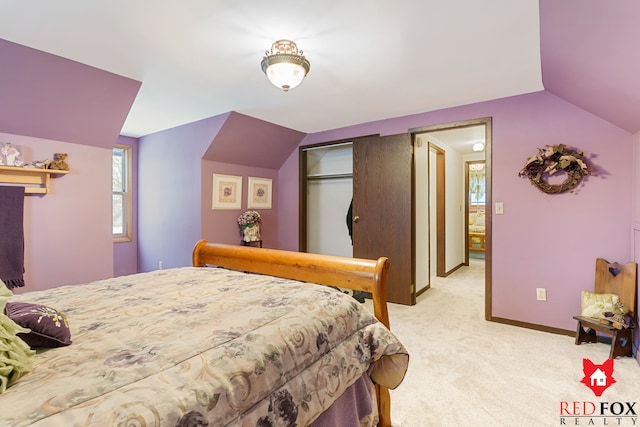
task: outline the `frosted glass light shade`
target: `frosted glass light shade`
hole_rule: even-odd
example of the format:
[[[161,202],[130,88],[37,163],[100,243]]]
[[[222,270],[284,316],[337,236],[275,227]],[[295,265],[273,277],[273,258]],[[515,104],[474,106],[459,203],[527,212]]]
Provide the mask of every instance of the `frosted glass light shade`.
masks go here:
[[[280,63],[273,64],[267,67],[266,74],[269,80],[273,85],[286,91],[290,89],[294,88],[300,84],[306,75],[305,69],[299,65],[291,63],[282,62]]]

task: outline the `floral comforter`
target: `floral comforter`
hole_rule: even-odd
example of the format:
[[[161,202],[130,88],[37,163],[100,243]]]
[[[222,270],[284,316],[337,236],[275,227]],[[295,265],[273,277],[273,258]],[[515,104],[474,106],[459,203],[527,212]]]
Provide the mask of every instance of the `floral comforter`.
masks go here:
[[[393,389],[403,380],[409,357],[401,343],[360,304],[350,296],[328,287],[216,268],[185,267],[163,270],[14,296],[12,300],[44,304],[67,314],[73,342],[71,346],[38,351],[33,370],[0,396],[0,425],[15,426],[219,426],[306,426],[375,363],[373,380]]]

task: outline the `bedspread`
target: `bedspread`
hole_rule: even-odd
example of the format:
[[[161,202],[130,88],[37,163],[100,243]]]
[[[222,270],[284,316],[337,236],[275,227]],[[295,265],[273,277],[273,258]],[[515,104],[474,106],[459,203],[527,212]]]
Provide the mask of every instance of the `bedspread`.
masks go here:
[[[409,357],[401,343],[360,304],[348,295],[324,286],[218,268],[183,267],[156,271],[45,291],[17,295],[11,300],[37,303],[56,308],[67,315],[73,341],[71,346],[38,351],[33,370],[0,396],[0,425],[22,426],[27,425],[101,426],[120,425],[171,426],[289,426],[309,424],[374,363],[372,379],[393,389],[403,380]]]

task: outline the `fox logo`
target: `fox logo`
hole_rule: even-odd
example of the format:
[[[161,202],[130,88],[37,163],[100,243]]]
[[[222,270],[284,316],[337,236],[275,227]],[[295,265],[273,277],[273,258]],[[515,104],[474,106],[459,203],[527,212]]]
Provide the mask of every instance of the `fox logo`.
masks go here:
[[[584,376],[581,382],[593,391],[595,395],[599,397],[607,388],[617,381],[613,378],[614,364],[614,359],[609,358],[603,364],[599,365],[594,364],[590,359],[583,359],[583,368]]]

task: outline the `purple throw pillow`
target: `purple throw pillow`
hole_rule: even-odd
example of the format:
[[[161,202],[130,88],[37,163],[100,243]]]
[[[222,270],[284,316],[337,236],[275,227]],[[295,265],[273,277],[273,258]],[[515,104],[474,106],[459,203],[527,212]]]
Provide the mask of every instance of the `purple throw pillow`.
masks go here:
[[[31,347],[41,347],[50,348],[71,345],[71,336],[66,316],[57,310],[43,305],[29,303],[15,302],[8,302],[6,305],[6,315],[20,326],[32,330],[28,333],[22,333],[16,334]]]

